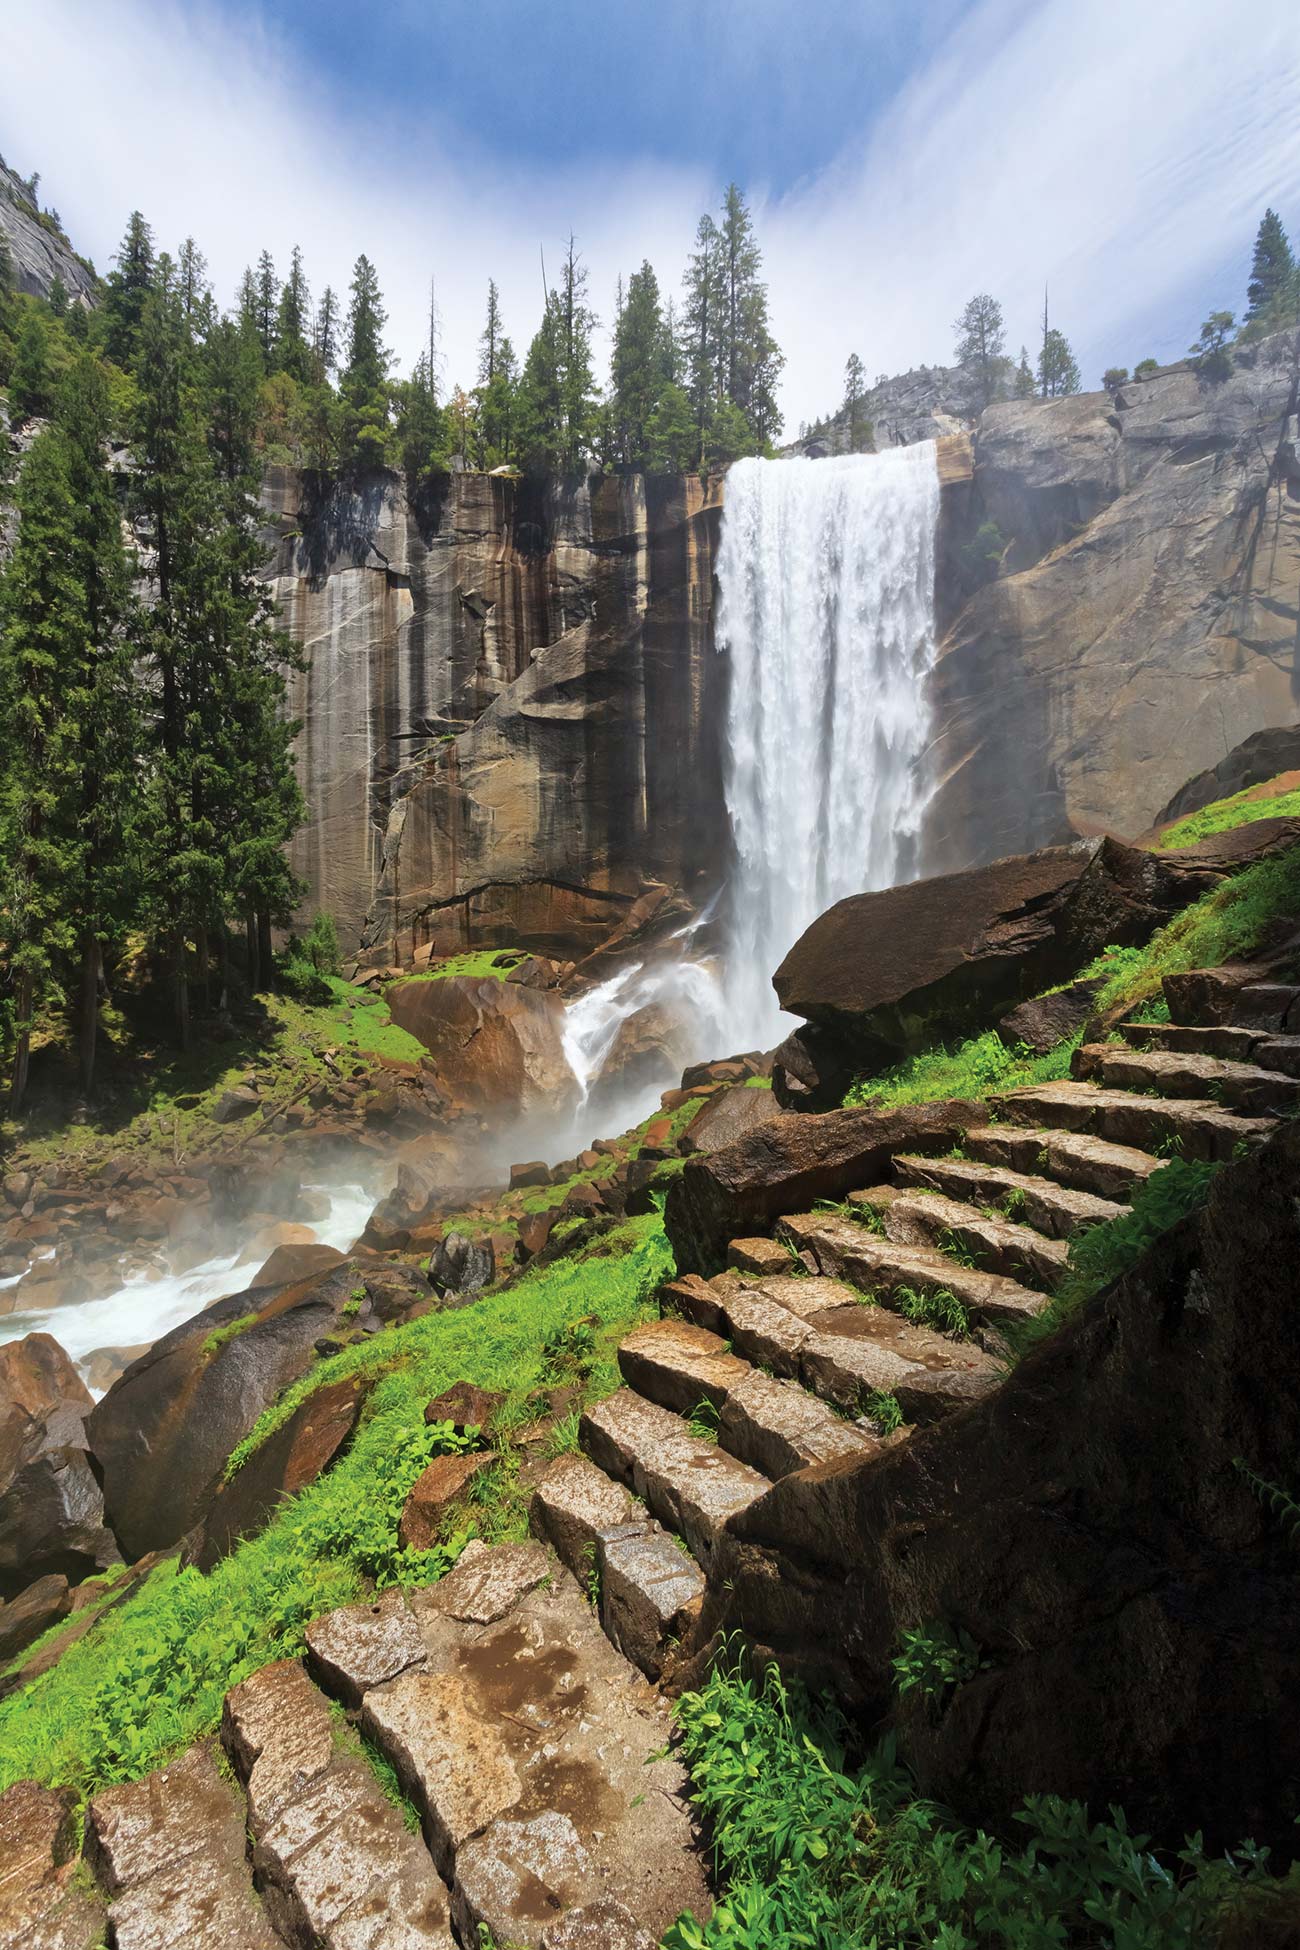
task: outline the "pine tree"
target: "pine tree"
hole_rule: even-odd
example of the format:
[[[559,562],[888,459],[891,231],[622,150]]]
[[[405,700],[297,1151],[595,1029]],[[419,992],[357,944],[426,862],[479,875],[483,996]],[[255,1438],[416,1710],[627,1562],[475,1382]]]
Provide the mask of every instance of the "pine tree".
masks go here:
[[[561,324],[556,294],[548,295],[541,324],[530,345],[519,383],[516,416],[517,426],[516,453],[523,467],[531,473],[556,472],[562,465],[561,451],[563,408],[561,381]]]
[[[191,235],[187,237],[181,247],[178,258],[179,289],[183,314],[193,336],[200,338],[205,336],[212,323],[212,294],[207,275],[208,262]]]
[[[31,419],[48,415],[52,398],[49,334],[44,313],[38,305],[30,305],[26,311],[9,380],[9,412],[12,425],[19,429]]]
[[[1027,348],[1022,345],[1019,361],[1016,368],[1013,386],[1013,394],[1016,399],[1033,399],[1037,393],[1037,385],[1033,371],[1028,360]]]
[[[67,288],[57,271],[53,277],[48,295],[48,303],[50,311],[55,318],[62,320],[67,315],[69,300]]]
[[[590,450],[596,422],[596,401],[591,338],[597,321],[586,300],[588,274],[578,253],[574,236],[570,234],[562,267],[558,298],[561,361],[560,375],[561,433],[559,456],[561,473],[576,475]]]
[[[670,382],[663,388],[647,426],[648,459],[647,466],[650,472],[683,473],[698,465],[700,457],[700,436],[690,398],[680,385]]]
[[[865,441],[871,440],[873,433],[872,425],[862,409],[866,388],[863,362],[857,353],[852,353],[846,362],[843,410],[847,418],[850,452],[861,452]]]
[[[954,325],[956,340],[955,361],[970,377],[979,407],[983,408],[1004,395],[1010,362],[1006,355],[1004,322],[1001,307],[989,293],[979,293],[970,299]]]
[[[1296,263],[1280,218],[1270,207],[1260,222],[1255,243],[1247,291],[1248,307],[1245,319],[1250,322],[1261,318],[1272,310],[1288,293],[1296,272]]]
[[[276,325],[276,366],[298,383],[305,385],[313,380],[315,363],[312,350],[308,343],[308,330],[310,314],[310,295],[299,247],[295,244],[292,251],[290,271],[280,291]]]
[[[485,325],[480,338],[478,381],[480,388],[488,389],[496,375],[502,332],[498,290],[494,281],[489,279]]]
[[[497,340],[492,380],[476,389],[477,419],[480,448],[480,464],[486,468],[507,464],[515,458],[514,438],[519,378],[517,362],[512,343],[507,335]]]
[[[388,398],[387,375],[391,356],[381,341],[387,318],[374,269],[363,253],[355,263],[348,323],[348,357],[339,388],[343,404],[345,461],[363,467],[384,465],[388,435]]]
[[[1047,293],[1045,288],[1043,315],[1043,333],[1038,365],[1039,390],[1043,398],[1054,398],[1078,393],[1081,385],[1081,374],[1067,340],[1059,330],[1049,326]]]
[[[255,280],[255,318],[264,358],[268,371],[272,367],[276,345],[276,330],[279,301],[279,285],[272,256],[266,249],[259,256]]]
[[[143,310],[152,286],[155,266],[152,230],[138,210],[130,215],[126,233],[115,259],[115,268],[108,277],[100,318],[104,349],[108,358],[123,368],[132,367]]]
[[[723,281],[720,234],[711,215],[705,214],[698,223],[694,251],[689,258],[685,281],[684,325],[687,388],[699,430],[703,433],[716,406],[723,309]]]
[[[331,287],[326,285],[317,308],[313,331],[313,347],[321,377],[325,377],[338,366],[338,334],[339,314],[338,301]]]
[[[397,439],[400,463],[412,488],[443,463],[447,437],[445,417],[438,403],[431,375],[430,357],[427,350],[420,355],[410,379],[400,387],[397,421]]]
[[[620,465],[645,470],[650,458],[650,424],[668,381],[669,359],[656,275],[647,260],[630,278],[616,325],[612,357],[612,412],[614,458]]]

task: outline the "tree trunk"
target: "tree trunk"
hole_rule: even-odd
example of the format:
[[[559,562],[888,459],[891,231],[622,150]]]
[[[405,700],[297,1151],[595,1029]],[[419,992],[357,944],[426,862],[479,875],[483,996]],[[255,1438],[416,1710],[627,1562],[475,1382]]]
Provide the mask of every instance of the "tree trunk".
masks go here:
[[[10,1090],[10,1111],[16,1114],[21,1108],[25,1096],[29,1071],[31,1018],[34,995],[34,982],[31,974],[27,972],[20,975],[17,992],[16,1036]]]
[[[258,935],[255,915],[250,911],[246,917],[245,928],[249,988],[251,994],[259,993],[261,986],[261,971],[258,947]]]
[[[80,1082],[83,1095],[89,1097],[93,1089],[95,1068],[99,1003],[99,982],[100,954],[99,943],[93,932],[88,931],[83,937],[82,950],[78,1030],[78,1051]]]
[[[268,988],[273,985],[273,975],[274,971],[270,915],[265,911],[259,911],[257,917],[257,934],[259,961],[264,980]]]

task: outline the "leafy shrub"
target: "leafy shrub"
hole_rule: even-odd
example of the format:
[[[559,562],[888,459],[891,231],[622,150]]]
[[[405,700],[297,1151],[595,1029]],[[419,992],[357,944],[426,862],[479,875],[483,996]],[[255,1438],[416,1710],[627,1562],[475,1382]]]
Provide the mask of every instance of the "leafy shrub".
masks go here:
[[[1159,372],[1159,363],[1155,358],[1147,357],[1137,362],[1134,368],[1134,379],[1139,380],[1144,380]]]
[[[869,1391],[863,1398],[863,1413],[876,1427],[882,1437],[887,1437],[903,1426],[904,1416],[895,1394],[883,1391]]]
[[[982,1664],[979,1648],[967,1632],[939,1621],[905,1630],[901,1635],[900,1648],[891,1661],[897,1692],[901,1700],[914,1691],[929,1705],[940,1706],[951,1691],[976,1675]]]
[[[1130,1834],[1120,1810],[1093,1826],[1081,1804],[1044,1796],[1027,1802],[1019,1817],[1020,1839],[961,1828],[944,1810],[920,1798],[888,1740],[858,1766],[849,1762],[847,1725],[834,1710],[784,1686],[773,1667],[758,1684],[733,1667],[718,1670],[702,1691],[684,1696],[676,1706],[695,1805],[709,1826],[726,1889],[707,1925],[682,1915],[663,1939],[663,1950],[1203,1950],[1242,1899],[1268,1889],[1266,1854],[1248,1847],[1218,1863],[1207,1859],[1197,1839],[1169,1862],[1151,1853],[1146,1837]]]

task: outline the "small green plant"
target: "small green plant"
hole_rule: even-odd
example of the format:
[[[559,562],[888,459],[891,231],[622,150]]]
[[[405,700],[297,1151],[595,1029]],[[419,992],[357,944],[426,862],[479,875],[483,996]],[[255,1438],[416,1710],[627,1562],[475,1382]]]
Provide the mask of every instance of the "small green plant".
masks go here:
[[[201,1351],[204,1356],[212,1356],[228,1343],[256,1323],[258,1316],[255,1312],[249,1312],[215,1329],[203,1342]]]
[[[559,1382],[576,1378],[585,1381],[590,1375],[594,1364],[595,1340],[590,1319],[579,1319],[553,1329],[543,1338],[541,1351],[544,1374],[552,1381]]]
[[[687,1426],[690,1433],[696,1439],[716,1444],[718,1440],[720,1421],[720,1410],[714,1402],[706,1397],[699,1400],[687,1420]]]
[[[1234,1459],[1234,1466],[1264,1509],[1277,1521],[1293,1544],[1300,1544],[1300,1503],[1280,1485],[1269,1481],[1250,1468],[1240,1456]]]
[[[891,1660],[896,1689],[900,1699],[917,1692],[927,1705],[937,1709],[942,1706],[951,1692],[975,1676],[983,1664],[978,1646],[964,1628],[953,1628],[941,1620],[903,1630],[898,1651]]]
[[[581,1553],[582,1571],[582,1583],[589,1603],[593,1610],[599,1611],[601,1599],[601,1570],[599,1558],[599,1546],[594,1538],[584,1545]]]
[[[1001,1215],[1009,1219],[1018,1219],[1025,1211],[1027,1204],[1027,1194],[1022,1186],[1012,1186],[1007,1189],[1001,1200]]]
[[[895,1288],[893,1297],[897,1309],[909,1321],[947,1334],[955,1338],[967,1338],[970,1330],[970,1317],[967,1307],[947,1288],[920,1290],[906,1285]]]
[[[894,1393],[882,1391],[868,1391],[863,1398],[863,1412],[884,1438],[896,1432],[904,1423],[903,1413]]]
[[[939,1249],[957,1264],[970,1271],[978,1270],[978,1262],[970,1244],[950,1227],[942,1230],[937,1241]]]

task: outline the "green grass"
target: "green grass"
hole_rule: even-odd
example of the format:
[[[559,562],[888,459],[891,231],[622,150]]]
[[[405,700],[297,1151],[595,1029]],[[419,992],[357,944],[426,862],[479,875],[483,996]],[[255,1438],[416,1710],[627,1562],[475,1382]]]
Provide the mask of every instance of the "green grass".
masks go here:
[[[426,1316],[324,1360],[263,1418],[242,1451],[249,1454],[312,1389],[349,1374],[364,1374],[374,1384],[352,1445],[331,1471],[282,1508],[266,1531],[240,1546],[208,1575],[167,1562],[34,1683],[0,1703],[0,1790],[26,1776],[91,1792],[106,1782],[139,1777],[217,1724],[225,1691],[267,1661],[301,1653],[306,1623],[374,1586],[430,1582],[445,1571],[474,1533],[493,1540],[526,1534],[526,1500],[515,1468],[504,1467],[463,1511],[461,1528],[429,1554],[400,1549],[396,1525],[409,1488],[433,1454],[457,1446],[448,1427],[430,1428],[422,1421],[426,1402],[459,1378],[506,1391],[518,1405],[554,1378],[542,1347],[563,1348],[576,1325],[588,1325],[592,1340],[583,1343],[587,1393],[594,1397],[618,1386],[615,1347],[673,1265],[658,1213],[628,1222],[581,1257],[561,1260],[464,1310]]]
[[[303,1026],[318,1040],[332,1028],[341,1047],[361,1057],[385,1058],[398,1061],[417,1062],[428,1053],[417,1038],[393,1022],[381,997],[360,989],[338,977],[326,977],[327,983],[336,998],[332,1007],[305,1010],[308,1020]],[[305,1006],[289,1004],[281,997],[281,1009]]]
[[[258,1315],[254,1312],[249,1312],[214,1330],[203,1342],[201,1351],[206,1357],[214,1354],[256,1322]]]
[[[1222,1861],[1209,1860],[1195,1839],[1176,1857],[1159,1860],[1116,1812],[1094,1826],[1080,1803],[1041,1796],[1025,1803],[1013,1832],[1001,1837],[962,1826],[946,1811],[922,1797],[888,1741],[855,1760],[847,1724],[834,1710],[782,1685],[773,1667],[759,1684],[724,1664],[701,1691],[684,1695],[676,1708],[695,1806],[709,1834],[724,1892],[708,1924],[683,1915],[663,1938],[663,1950],[1000,1950],[1207,1950],[1241,1913],[1293,1916],[1297,1887],[1271,1883],[1263,1853],[1247,1847]],[[1237,1940],[1282,1943],[1281,1935]]]
[[[407,978],[413,980],[440,980],[455,977],[471,979],[491,979],[504,982],[512,968],[525,958],[525,951],[514,949],[481,949],[461,953],[438,962],[426,971]]]
[[[1164,830],[1155,844],[1159,850],[1192,846],[1201,840],[1263,819],[1300,816],[1300,789],[1262,796],[1255,787],[1212,803]]]
[[[859,1079],[851,1086],[843,1102],[848,1106],[871,1104],[881,1109],[953,1098],[978,1098],[994,1090],[1005,1090],[1019,1085],[1060,1080],[1069,1076],[1071,1055],[1081,1039],[1076,1035],[1042,1056],[1033,1056],[1023,1045],[1009,1051],[992,1029],[949,1048],[941,1045],[908,1057],[876,1075]]]

